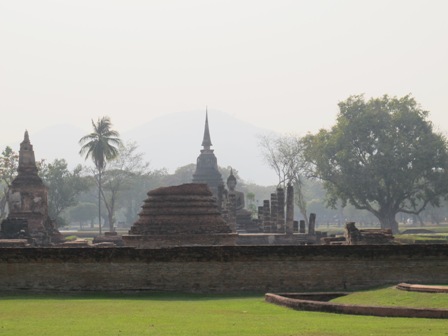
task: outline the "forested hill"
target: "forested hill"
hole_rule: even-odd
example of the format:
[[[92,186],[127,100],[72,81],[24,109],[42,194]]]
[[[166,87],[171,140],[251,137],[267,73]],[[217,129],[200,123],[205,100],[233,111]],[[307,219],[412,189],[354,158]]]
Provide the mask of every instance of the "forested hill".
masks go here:
[[[205,111],[175,113],[154,119],[131,130],[122,131],[119,125],[114,124],[114,128],[119,131],[124,141],[136,141],[139,147],[139,151],[145,153],[145,159],[151,163],[151,169],[167,168],[171,172],[181,166],[196,162],[196,158],[200,153],[205,121]],[[268,130],[258,128],[224,112],[209,110],[209,124],[212,142],[219,165],[224,167],[231,166],[238,171],[240,176],[247,181],[263,185],[277,184],[276,177],[273,171],[263,162],[258,145],[258,134],[268,134]],[[89,131],[90,120],[86,120],[86,126],[87,132],[69,124],[51,126],[42,131],[34,132],[29,128],[31,141],[34,146],[37,161],[44,158],[50,162],[57,158],[65,158],[71,167],[84,162],[78,153],[79,149],[78,140]],[[17,152],[19,148],[19,144],[23,138],[23,134],[19,134],[17,143],[8,144]]]

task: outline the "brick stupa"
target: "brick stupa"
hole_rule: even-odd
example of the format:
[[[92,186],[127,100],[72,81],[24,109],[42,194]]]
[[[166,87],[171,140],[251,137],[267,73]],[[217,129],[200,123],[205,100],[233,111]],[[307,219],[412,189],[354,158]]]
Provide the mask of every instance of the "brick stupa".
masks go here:
[[[193,176],[192,183],[206,183],[216,198],[218,196],[218,192],[219,186],[223,186],[222,176],[218,169],[217,159],[214,153],[214,150],[211,149],[212,144],[210,134],[208,120],[208,114],[206,111],[206,116],[204,132],[202,144],[203,148],[197,160],[196,168]]]
[[[8,202],[9,213],[7,219],[2,222],[1,227],[1,237],[7,239],[24,238],[29,240],[32,244],[40,246],[50,245],[55,242],[59,243],[64,239],[55,227],[54,223],[48,215],[48,189],[38,175],[38,170],[36,165],[33,147],[30,142],[27,130],[24,136],[24,140],[20,145],[19,156],[18,173],[17,177],[13,180],[9,189]]]
[[[235,230],[226,223],[220,213],[214,197],[206,184],[191,183],[175,186],[159,188],[148,192],[148,197],[144,202],[138,219],[131,228],[128,235],[122,237],[126,245],[141,248],[157,248],[177,246],[190,246],[231,245],[235,244],[236,235]]]

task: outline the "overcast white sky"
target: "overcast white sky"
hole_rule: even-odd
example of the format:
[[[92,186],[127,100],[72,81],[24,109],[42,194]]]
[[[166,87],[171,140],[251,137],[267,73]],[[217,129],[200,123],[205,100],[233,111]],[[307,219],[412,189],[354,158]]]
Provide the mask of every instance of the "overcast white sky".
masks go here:
[[[353,94],[365,93],[368,97],[386,94],[401,96],[411,92],[422,106],[431,112],[430,118],[440,130],[448,132],[448,1],[352,0],[265,1],[159,0],[78,0],[74,1],[26,0],[0,0],[0,147],[22,137],[25,127],[32,133],[53,124],[70,123],[90,131],[90,120],[109,114],[118,131],[125,131],[161,115],[176,112],[210,108],[223,111],[261,127],[283,132],[312,132],[334,124],[338,102]]]

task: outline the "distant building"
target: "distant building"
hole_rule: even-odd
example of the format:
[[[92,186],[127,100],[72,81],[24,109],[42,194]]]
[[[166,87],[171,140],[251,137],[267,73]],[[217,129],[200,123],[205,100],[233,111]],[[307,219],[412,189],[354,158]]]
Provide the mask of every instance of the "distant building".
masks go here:
[[[210,189],[216,198],[218,194],[218,187],[223,185],[223,181],[222,176],[218,169],[217,159],[214,153],[214,150],[211,149],[212,144],[210,134],[208,120],[208,112],[206,112],[206,116],[204,134],[202,144],[203,148],[201,151],[201,153],[197,159],[196,169],[193,175],[192,183],[203,183],[207,184]]]
[[[33,147],[30,142],[28,133],[26,130],[23,141],[20,145],[18,172],[17,177],[13,180],[9,189],[8,204],[9,213],[8,218],[1,222],[0,238],[9,239],[23,238],[27,239],[35,245],[44,246],[63,241],[63,237],[56,228],[55,224],[48,214],[48,189],[38,175],[38,170],[36,165]]]

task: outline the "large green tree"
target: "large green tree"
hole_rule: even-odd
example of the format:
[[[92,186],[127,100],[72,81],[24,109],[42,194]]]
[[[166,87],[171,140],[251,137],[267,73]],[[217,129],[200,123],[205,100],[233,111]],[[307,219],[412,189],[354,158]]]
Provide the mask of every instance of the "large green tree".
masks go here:
[[[81,231],[83,227],[83,224],[89,221],[92,224],[97,215],[96,213],[97,209],[96,205],[93,203],[84,202],[80,202],[69,210],[69,215],[71,220],[79,222],[80,228]]]
[[[81,192],[88,190],[90,185],[88,178],[81,176],[82,171],[82,167],[80,164],[71,171],[68,169],[66,159],[56,159],[51,163],[42,163],[40,166],[39,174],[49,189],[48,194],[48,209],[50,217],[57,220],[58,225],[65,224],[65,220],[61,216],[62,212],[69,207],[77,205],[78,201],[78,197]]]
[[[19,157],[17,153],[12,150],[8,145],[1,154],[0,159],[0,220],[6,218],[7,212],[7,207],[6,207],[8,200],[9,188],[13,180],[17,174],[18,165],[18,161]]]
[[[117,158],[110,164],[104,175],[104,185],[102,190],[102,194],[108,215],[108,223],[112,232],[116,220],[115,217],[115,213],[119,204],[121,193],[126,190],[136,188],[138,183],[142,182],[143,178],[149,176],[149,163],[144,161],[143,154],[137,151],[138,147],[135,142],[129,142],[119,146]]]
[[[311,163],[310,170],[314,176],[324,181],[329,204],[334,206],[339,199],[343,205],[349,203],[358,209],[367,210],[377,217],[383,228],[389,228],[398,233],[397,213],[418,214],[429,204],[438,206],[441,198],[448,193],[448,161],[447,142],[444,136],[436,132],[428,119],[428,112],[423,110],[410,95],[401,98],[385,96],[367,100],[361,95],[351,97],[339,103],[339,112],[336,125],[329,130],[321,130],[316,134],[305,137],[305,158]]]
[[[101,207],[102,185],[102,176],[106,167],[107,162],[111,161],[117,157],[119,153],[118,149],[122,142],[119,136],[119,132],[112,129],[112,124],[110,119],[107,115],[98,119],[96,123],[92,120],[93,132],[83,137],[78,141],[81,146],[80,154],[84,156],[86,160],[90,157],[94,163],[97,173],[96,179],[98,186],[98,202],[99,232],[101,235]]]

